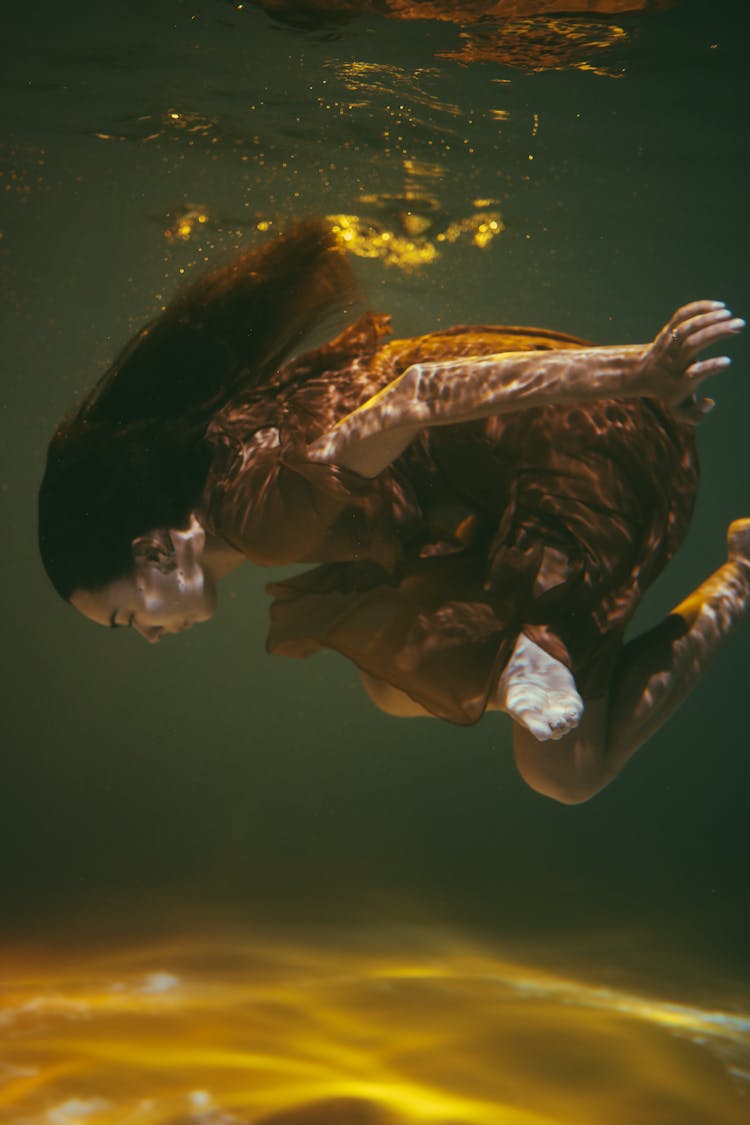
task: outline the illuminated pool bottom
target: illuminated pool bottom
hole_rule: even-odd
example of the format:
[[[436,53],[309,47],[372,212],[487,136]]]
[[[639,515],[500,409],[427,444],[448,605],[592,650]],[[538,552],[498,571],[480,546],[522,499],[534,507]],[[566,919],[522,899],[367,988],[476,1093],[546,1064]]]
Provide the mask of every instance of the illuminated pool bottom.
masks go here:
[[[15,954],[3,959],[15,965],[5,986],[0,1028],[6,1046],[0,1058],[0,1120],[18,1125],[414,1125],[719,1125],[750,1120],[750,1015],[702,1009],[595,986],[506,961],[455,939],[416,945],[393,934],[387,941],[317,943],[299,947],[234,936],[106,953],[26,959]]]

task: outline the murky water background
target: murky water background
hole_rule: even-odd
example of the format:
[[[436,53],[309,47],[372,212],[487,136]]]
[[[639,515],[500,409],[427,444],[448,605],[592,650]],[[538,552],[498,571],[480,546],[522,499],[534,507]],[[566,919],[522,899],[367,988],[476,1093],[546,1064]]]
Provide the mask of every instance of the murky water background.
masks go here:
[[[748,1115],[747,706],[748,636],[737,637],[693,698],[602,796],[582,807],[562,809],[525,789],[512,768],[508,724],[492,715],[473,730],[389,719],[367,705],[352,669],[333,656],[300,663],[264,656],[267,572],[232,575],[215,621],[158,647],[92,627],[56,599],[35,556],[35,495],[52,426],[126,339],[198,267],[307,213],[329,214],[350,243],[370,307],[392,312],[399,335],[467,322],[541,323],[602,342],[644,341],[687,299],[718,296],[748,315],[746,59],[740,6],[686,2],[668,11],[590,20],[579,15],[513,23],[399,19],[374,15],[294,29],[249,3],[115,0],[108,4],[44,2],[3,12],[0,178],[0,283],[3,345],[0,498],[3,513],[2,922],[8,992],[0,1034],[0,1120],[22,1123],[277,1122],[284,1125],[370,1125],[409,1122],[731,1123]],[[749,510],[747,342],[737,343],[733,370],[715,385],[719,405],[701,432],[704,488],[689,541],[643,609],[642,625],[666,610],[722,560],[726,523]]]

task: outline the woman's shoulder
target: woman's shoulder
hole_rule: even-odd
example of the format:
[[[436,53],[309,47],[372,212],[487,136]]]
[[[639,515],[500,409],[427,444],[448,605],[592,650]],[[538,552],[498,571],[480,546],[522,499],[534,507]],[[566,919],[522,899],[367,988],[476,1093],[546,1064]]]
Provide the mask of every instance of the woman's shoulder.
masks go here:
[[[374,355],[381,345],[381,341],[391,334],[391,316],[367,311],[330,341],[301,353],[284,364],[275,374],[269,384],[269,390],[282,390],[287,386],[296,387],[310,380],[346,369],[356,360],[366,360]]]

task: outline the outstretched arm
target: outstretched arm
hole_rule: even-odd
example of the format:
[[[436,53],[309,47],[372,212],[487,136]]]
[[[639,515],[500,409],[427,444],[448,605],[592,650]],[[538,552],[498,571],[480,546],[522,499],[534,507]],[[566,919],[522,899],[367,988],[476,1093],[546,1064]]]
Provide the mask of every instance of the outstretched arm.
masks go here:
[[[684,417],[699,417],[709,404],[695,395],[703,380],[726,368],[731,361],[726,356],[696,360],[701,350],[738,332],[745,322],[734,317],[721,301],[698,301],[680,308],[651,344],[535,352],[517,352],[412,365],[404,373],[308,447],[308,455],[312,460],[339,464],[369,478],[383,471],[424,428],[466,422],[554,402],[567,403],[600,399],[647,396],[658,398]]]

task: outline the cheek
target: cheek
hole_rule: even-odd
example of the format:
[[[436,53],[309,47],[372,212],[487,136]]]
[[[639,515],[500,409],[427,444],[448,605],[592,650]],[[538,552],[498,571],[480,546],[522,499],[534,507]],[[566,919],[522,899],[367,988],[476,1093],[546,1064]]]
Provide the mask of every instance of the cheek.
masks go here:
[[[208,586],[187,593],[181,605],[182,611],[194,620],[207,620],[212,616],[216,608],[217,598],[214,587]]]
[[[207,618],[212,615],[216,605],[216,595],[214,589],[204,583],[202,572],[188,579],[178,572],[172,572],[168,575],[156,574],[138,585],[140,605],[139,617],[147,624],[167,624],[174,620],[183,621],[187,616],[196,615]]]
[[[159,618],[175,610],[185,599],[185,594],[171,576],[154,576],[150,581],[139,583],[138,588],[140,604],[140,615],[146,618]]]

